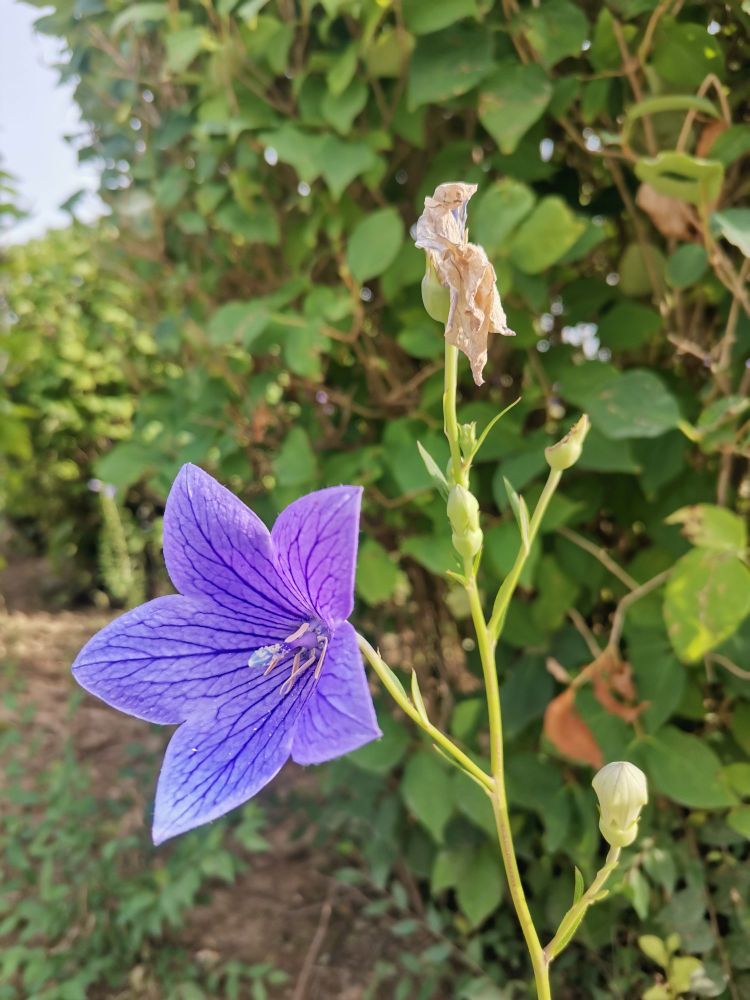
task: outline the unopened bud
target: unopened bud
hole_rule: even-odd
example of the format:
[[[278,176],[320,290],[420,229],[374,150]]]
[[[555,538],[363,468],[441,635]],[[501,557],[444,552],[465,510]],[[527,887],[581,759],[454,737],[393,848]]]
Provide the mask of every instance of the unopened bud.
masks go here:
[[[450,291],[441,284],[432,260],[429,250],[426,254],[426,269],[421,284],[422,299],[426,311],[432,319],[443,324],[447,322],[450,309]]]
[[[473,454],[476,447],[477,438],[476,435],[476,421],[471,423],[459,424],[458,431],[459,446],[463,457],[467,458]]]
[[[573,466],[580,458],[584,441],[590,429],[590,421],[587,415],[583,414],[567,434],[557,443],[545,449],[545,456],[548,464],[552,470],[561,472]]]
[[[452,530],[452,541],[455,549],[464,558],[472,559],[482,546],[483,536],[479,524],[479,506],[475,497],[464,486],[456,485],[451,488],[447,503],[447,511]]]
[[[599,801],[600,813],[599,827],[603,837],[613,847],[627,847],[634,841],[638,831],[638,823],[641,811],[648,801],[648,789],[645,775],[639,768],[628,762],[613,762],[602,768],[594,777],[592,785]]]

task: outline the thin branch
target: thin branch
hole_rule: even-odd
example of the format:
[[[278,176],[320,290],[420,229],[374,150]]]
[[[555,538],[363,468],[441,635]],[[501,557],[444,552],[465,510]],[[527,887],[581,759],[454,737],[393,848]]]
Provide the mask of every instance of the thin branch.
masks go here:
[[[608,646],[614,648],[618,648],[621,637],[627,611],[635,603],[666,582],[671,573],[671,569],[658,574],[650,580],[641,585],[621,599],[614,613]]]
[[[324,942],[333,910],[333,899],[337,887],[333,884],[329,889],[328,895],[321,907],[318,925],[307,952],[291,1000],[304,1000],[309,996],[308,989],[308,982],[312,974],[316,962]]]
[[[640,584],[612,559],[604,548],[593,543],[573,530],[566,527],[559,527],[558,533],[594,557],[613,575],[618,579],[631,591],[638,589]]]

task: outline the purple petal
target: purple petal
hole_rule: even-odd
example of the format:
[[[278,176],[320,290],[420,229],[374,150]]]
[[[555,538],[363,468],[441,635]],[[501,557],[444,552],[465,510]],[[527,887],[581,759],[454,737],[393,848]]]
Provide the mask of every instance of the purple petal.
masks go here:
[[[292,757],[299,764],[318,764],[348,753],[381,736],[354,628],[345,621],[337,628],[330,641],[319,682],[299,719],[292,747]]]
[[[247,801],[275,776],[289,757],[296,723],[314,687],[314,671],[307,670],[286,690],[289,671],[278,669],[266,674],[262,664],[249,667],[252,676],[225,700],[203,706],[200,712],[177,730],[167,749],[157,788],[152,839],[157,843],[215,819]]]
[[[209,601],[199,601],[175,595],[153,600],[121,616],[96,634],[80,651],[72,667],[75,678],[82,687],[112,706],[144,720],[164,724],[182,722],[201,702],[220,696],[247,675],[249,654],[257,647],[254,627],[224,613]]]
[[[192,465],[184,465],[176,479],[167,500],[164,523],[164,556],[170,576],[176,588],[185,596],[209,598],[228,615],[242,618],[245,632],[254,631],[256,647],[268,644],[292,632],[310,614],[296,593],[291,591],[277,571],[269,532],[261,520],[246,506],[205,472]]]
[[[332,623],[344,621],[352,612],[362,487],[342,486],[320,490],[304,496],[290,505],[279,515],[271,533],[280,571],[289,587],[324,619]]]

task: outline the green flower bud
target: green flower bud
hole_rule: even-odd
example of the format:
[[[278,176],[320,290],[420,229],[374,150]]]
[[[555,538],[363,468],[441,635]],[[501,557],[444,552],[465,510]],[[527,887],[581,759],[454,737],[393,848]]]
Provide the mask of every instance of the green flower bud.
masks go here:
[[[612,847],[627,847],[635,840],[638,830],[638,823],[641,811],[648,801],[647,779],[641,770],[629,762],[613,762],[602,768],[594,777],[592,785],[599,801],[600,813],[599,827],[603,837]]]
[[[472,423],[460,424],[458,430],[459,444],[462,455],[466,458],[474,453],[476,446],[477,439],[476,434],[476,422],[470,422]]]
[[[433,263],[431,254],[428,250],[426,254],[426,269],[421,284],[422,299],[426,311],[431,318],[443,324],[447,322],[450,309],[450,291],[440,283],[437,273]]]
[[[475,497],[464,487],[460,485],[456,485],[451,488],[448,498],[447,511],[452,530],[452,541],[455,549],[465,559],[472,559],[482,547],[483,535],[479,525],[479,506]]]
[[[548,464],[552,470],[561,472],[573,466],[580,458],[584,441],[590,429],[590,420],[585,413],[564,437],[557,443],[545,449],[545,456]]]

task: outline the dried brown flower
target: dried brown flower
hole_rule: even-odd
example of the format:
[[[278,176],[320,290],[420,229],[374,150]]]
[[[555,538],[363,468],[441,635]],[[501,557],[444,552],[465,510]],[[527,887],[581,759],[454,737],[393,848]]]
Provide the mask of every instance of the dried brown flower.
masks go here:
[[[508,325],[497,288],[495,271],[482,247],[469,242],[466,223],[468,202],[478,188],[475,184],[447,183],[438,186],[432,197],[426,197],[424,211],[417,221],[415,243],[427,252],[440,284],[450,292],[450,307],[445,326],[445,336],[448,343],[457,347],[468,357],[475,383],[480,386],[483,382],[482,372],[487,360],[488,333],[493,332],[508,336],[515,335]]]

